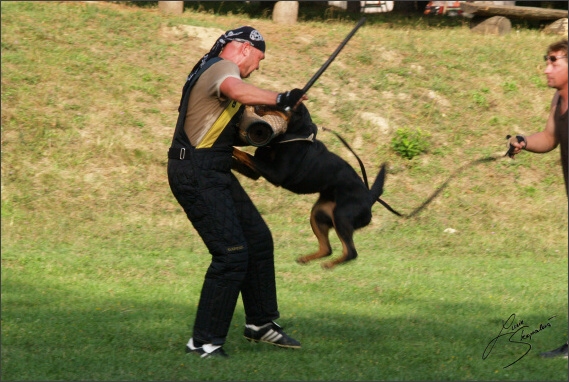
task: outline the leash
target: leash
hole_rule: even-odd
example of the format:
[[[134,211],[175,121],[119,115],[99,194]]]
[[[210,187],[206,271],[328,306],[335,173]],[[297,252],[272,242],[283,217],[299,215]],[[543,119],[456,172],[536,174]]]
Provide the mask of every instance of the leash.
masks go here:
[[[467,168],[474,165],[485,163],[497,160],[497,159],[501,157],[495,157],[490,156],[483,158],[474,160],[463,165],[453,172],[441,186],[432,194],[418,207],[409,214],[404,216],[406,218],[410,218],[416,215],[428,206],[440,193],[447,186],[450,181]]]
[[[359,163],[364,183],[369,190],[369,185],[367,175],[364,164],[359,157],[347,142],[339,134],[332,130],[325,127],[321,127],[323,131],[328,131],[334,134],[355,157]],[[402,217],[405,216],[395,210],[386,202],[381,199],[382,198],[377,198],[377,202],[384,206],[387,210],[398,216]]]
[[[501,156],[489,156],[471,161],[463,165],[453,172],[441,186],[434,192],[418,207],[409,214],[405,215],[396,211],[380,198],[376,200],[391,212],[400,217],[406,218],[410,218],[416,215],[428,206],[440,193],[445,188],[446,188],[450,181],[467,168],[478,164],[491,162],[503,157]],[[369,187],[364,164],[359,157],[345,140],[336,132],[328,128],[322,127],[322,131],[328,131],[334,134],[356,158],[360,166],[366,187]],[[510,144],[508,150],[504,156],[513,157],[512,152],[513,154],[514,147]],[[522,138],[518,138],[518,143]],[[507,139],[511,138],[507,135]]]
[[[508,157],[513,159],[514,157],[513,152],[515,149],[515,147],[511,144],[509,144],[509,148],[505,155],[503,156],[508,156]],[[516,138],[519,144],[520,143],[525,142],[527,147],[527,142],[524,137],[525,136],[517,135]],[[508,140],[512,137],[511,135],[507,135],[506,138]]]
[[[471,161],[463,165],[453,172],[441,186],[418,207],[413,211],[409,214],[403,217],[410,218],[416,215],[420,212],[437,197],[440,193],[448,184],[452,179],[462,172],[467,168],[478,164],[491,162],[506,156],[513,159],[514,157],[513,152],[515,148],[513,145],[509,144],[508,151],[502,156],[489,156]],[[519,143],[524,141],[524,136],[516,136]],[[512,136],[508,135],[505,138],[509,140]]]

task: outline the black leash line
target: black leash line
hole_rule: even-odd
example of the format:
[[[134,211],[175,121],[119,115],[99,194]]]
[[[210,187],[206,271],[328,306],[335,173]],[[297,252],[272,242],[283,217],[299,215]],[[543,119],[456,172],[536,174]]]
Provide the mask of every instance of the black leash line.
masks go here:
[[[322,127],[322,130],[332,132],[356,158],[360,166],[364,183],[369,190],[369,185],[366,172],[365,167],[363,163],[359,157],[351,147],[339,134],[332,130],[324,127]],[[403,217],[403,215],[392,208],[388,203],[384,201],[379,197],[376,200],[388,210],[398,216]]]
[[[485,163],[489,162],[494,161],[499,158],[490,156],[480,159],[474,160],[463,165],[453,172],[442,185],[438,187],[438,189],[425,200],[422,204],[409,214],[404,216],[406,218],[410,218],[416,215],[429,205],[440,193],[444,188],[446,188],[450,181],[467,168],[481,163]]]
[[[322,126],[322,130],[332,132],[356,158],[360,166],[364,183],[369,190],[369,186],[368,182],[367,175],[364,164],[363,163],[359,157],[354,151],[351,147],[339,134],[332,130]]]
[[[409,214],[405,215],[400,213],[395,210],[380,198],[376,200],[391,212],[400,217],[406,218],[410,218],[416,215],[428,206],[440,193],[445,188],[446,188],[450,181],[467,168],[478,164],[491,162],[501,158],[494,156],[489,156],[471,161],[463,165],[453,172],[442,185],[437,188],[423,203]],[[360,166],[364,182],[367,188],[369,188],[365,166],[359,157],[345,140],[336,132],[328,128],[322,127],[322,130],[332,132],[356,158]],[[513,150],[513,146],[512,145],[504,156],[508,156],[512,158],[511,154]]]
[[[431,203],[433,199],[439,195],[442,190],[446,187],[451,180],[463,171],[468,167],[476,165],[483,163],[491,162],[501,158],[500,156],[488,156],[483,158],[477,159],[467,163],[460,167],[451,174],[447,180],[424,202],[412,212],[408,215],[404,216],[408,218],[415,216],[427,206],[427,205]],[[508,150],[503,157],[507,156],[512,159],[514,158],[513,153],[514,149],[515,149],[513,145],[509,144]],[[525,139],[521,136],[517,136],[518,143],[520,143]],[[509,140],[512,136],[508,135],[505,138]]]

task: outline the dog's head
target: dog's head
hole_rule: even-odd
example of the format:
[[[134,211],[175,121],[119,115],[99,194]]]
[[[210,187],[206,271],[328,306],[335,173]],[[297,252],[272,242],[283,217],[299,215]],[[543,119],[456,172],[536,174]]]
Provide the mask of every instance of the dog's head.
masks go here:
[[[297,135],[307,135],[314,134],[316,137],[317,130],[317,126],[313,122],[311,118],[310,114],[307,108],[304,103],[300,103],[292,112],[289,120],[287,129],[287,133],[291,133]]]

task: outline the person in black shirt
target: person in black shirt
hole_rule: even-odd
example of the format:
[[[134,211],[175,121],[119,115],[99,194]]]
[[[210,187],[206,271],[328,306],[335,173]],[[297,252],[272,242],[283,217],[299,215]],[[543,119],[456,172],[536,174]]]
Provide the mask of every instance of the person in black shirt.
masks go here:
[[[548,152],[560,145],[561,159],[566,192],[569,196],[568,179],[568,66],[568,41],[565,39],[552,44],[548,47],[547,54],[544,58],[547,64],[545,71],[548,86],[556,90],[551,103],[550,113],[544,130],[525,137],[521,136],[512,137],[509,142],[514,148],[512,155],[518,154],[522,150],[538,153],[543,153]],[[567,358],[568,354],[568,344],[567,342],[560,347],[548,352],[541,353],[541,356],[549,358],[561,356]]]

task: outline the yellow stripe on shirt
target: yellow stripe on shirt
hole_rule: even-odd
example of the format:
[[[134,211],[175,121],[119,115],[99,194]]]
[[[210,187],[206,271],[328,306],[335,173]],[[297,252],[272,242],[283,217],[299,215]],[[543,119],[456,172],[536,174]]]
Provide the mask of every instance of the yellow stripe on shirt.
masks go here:
[[[240,108],[241,103],[233,100],[221,114],[206,134],[203,139],[196,147],[197,149],[204,148],[211,148],[219,136],[230,121]]]

